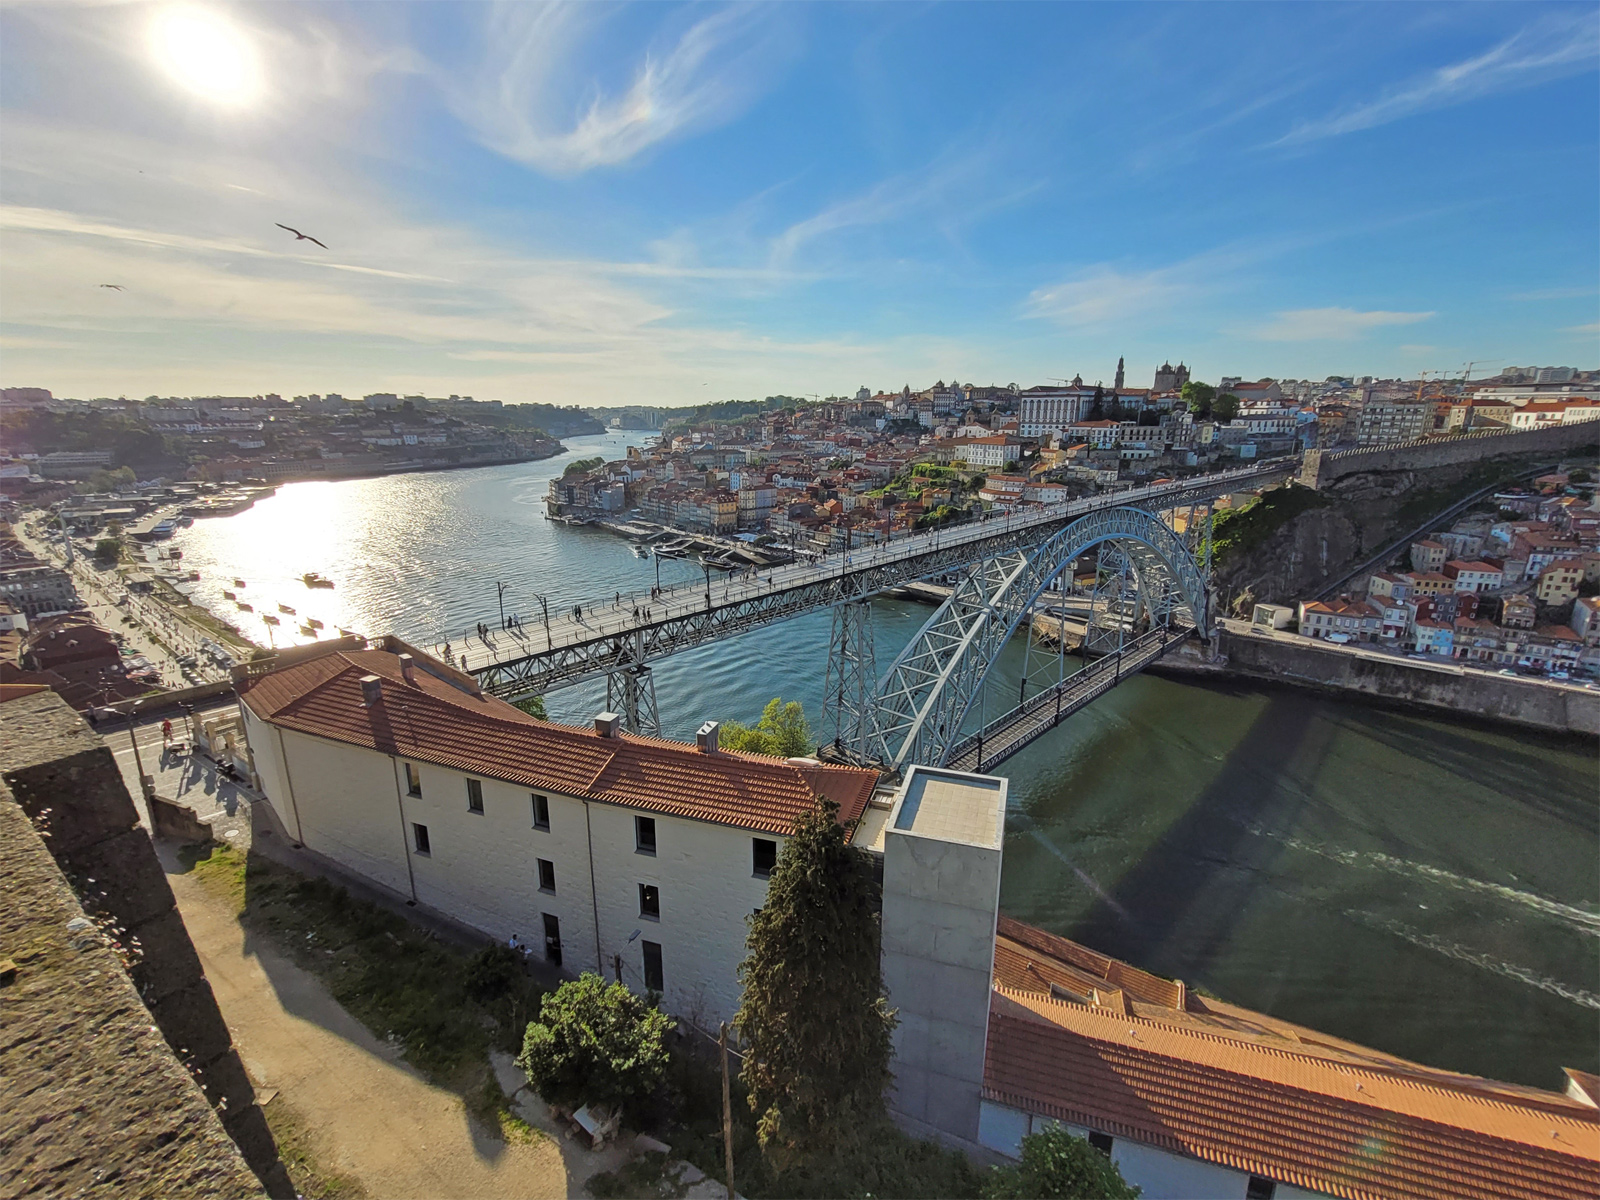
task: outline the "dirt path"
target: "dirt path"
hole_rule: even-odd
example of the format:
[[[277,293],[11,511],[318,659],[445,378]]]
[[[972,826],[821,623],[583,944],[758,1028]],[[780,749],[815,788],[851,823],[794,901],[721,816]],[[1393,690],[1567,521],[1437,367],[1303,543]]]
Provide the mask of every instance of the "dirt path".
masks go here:
[[[239,1052],[262,1097],[275,1091],[296,1111],[313,1139],[313,1152],[321,1168],[354,1177],[374,1200],[564,1197],[582,1194],[583,1180],[615,1163],[544,1135],[527,1142],[504,1142],[490,1136],[468,1119],[459,1096],[428,1084],[334,1001],[319,980],[257,937],[246,950],[246,935],[228,904],[189,875],[169,875],[176,900]]]

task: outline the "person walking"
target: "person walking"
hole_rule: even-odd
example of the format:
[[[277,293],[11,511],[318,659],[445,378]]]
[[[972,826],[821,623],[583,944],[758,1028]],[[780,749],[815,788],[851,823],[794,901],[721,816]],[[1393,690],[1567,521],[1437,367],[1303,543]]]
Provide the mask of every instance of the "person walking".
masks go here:
[[[172,723],[170,719],[163,719],[161,729],[164,746],[169,745],[172,739],[173,729]]]

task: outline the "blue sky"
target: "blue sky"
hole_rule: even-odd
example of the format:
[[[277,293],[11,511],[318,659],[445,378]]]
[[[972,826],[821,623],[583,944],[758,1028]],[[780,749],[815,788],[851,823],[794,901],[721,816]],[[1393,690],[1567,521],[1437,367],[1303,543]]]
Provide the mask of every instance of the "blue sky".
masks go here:
[[[1592,4],[639,5],[217,4],[14,4],[0,7],[0,380],[76,395],[409,391],[582,404],[653,403],[925,385],[938,378],[1026,385],[1076,374],[1109,380],[1120,354],[1138,384],[1165,358],[1188,361],[1200,377],[1476,370],[1511,364],[1600,366],[1600,8]],[[274,227],[279,220],[322,239],[325,252]]]

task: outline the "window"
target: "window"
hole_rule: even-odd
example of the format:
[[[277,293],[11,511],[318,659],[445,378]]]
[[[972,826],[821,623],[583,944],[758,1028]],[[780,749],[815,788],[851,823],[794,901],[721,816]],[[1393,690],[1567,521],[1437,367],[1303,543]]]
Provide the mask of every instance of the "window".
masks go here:
[[[538,858],[537,862],[539,885],[541,892],[554,893],[556,889],[555,874],[555,869],[552,861]]]
[[[777,844],[774,840],[752,838],[752,857],[753,875],[758,878],[768,878],[775,865],[777,856]]]
[[[660,916],[659,891],[656,885],[639,884],[639,909],[641,917],[658,920]]]
[[[1245,1200],[1272,1200],[1275,1192],[1275,1182],[1270,1179],[1252,1174],[1249,1179],[1245,1196]]]
[[[646,988],[651,991],[660,992],[664,991],[664,981],[661,944],[648,941],[642,941],[644,979]]]
[[[531,798],[532,803],[533,829],[548,831],[550,827],[548,797],[534,793]]]
[[[634,817],[636,837],[636,852],[641,854],[656,855],[656,824],[654,818]]]
[[[408,762],[404,764],[408,795],[419,798],[422,794],[422,786],[419,768],[414,764]]]
[[[412,823],[415,850],[418,854],[426,855],[431,854],[429,834],[427,826],[419,823]]]
[[[1108,1157],[1111,1155],[1114,1139],[1109,1135],[1103,1133],[1091,1131],[1088,1135],[1088,1141],[1092,1147]]]
[[[466,781],[468,804],[468,808],[470,812],[481,814],[484,812],[482,784],[480,780],[470,778]]]

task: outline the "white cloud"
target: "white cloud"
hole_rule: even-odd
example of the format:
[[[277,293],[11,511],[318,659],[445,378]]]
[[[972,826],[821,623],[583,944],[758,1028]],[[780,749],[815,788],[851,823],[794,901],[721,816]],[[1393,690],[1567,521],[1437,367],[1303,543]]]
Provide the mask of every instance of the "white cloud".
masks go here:
[[[1584,5],[1569,16],[1553,16],[1532,24],[1477,57],[1437,69],[1386,96],[1313,121],[1302,122],[1272,145],[1293,145],[1381,126],[1406,117],[1459,104],[1483,96],[1533,86],[1563,76],[1594,69],[1600,62],[1600,30],[1592,9]]]
[[[1360,311],[1347,308],[1331,307],[1327,308],[1283,311],[1276,314],[1271,322],[1252,331],[1250,335],[1260,340],[1277,341],[1352,340],[1375,328],[1409,325],[1434,317],[1435,312]]]
[[[1033,318],[1045,318],[1069,327],[1090,327],[1120,321],[1157,307],[1166,308],[1193,292],[1195,286],[1182,280],[1172,268],[1135,272],[1123,272],[1107,266],[1098,266],[1059,283],[1033,290],[1024,306],[1024,315]]]
[[[664,51],[645,53],[628,86],[607,94],[589,81],[573,78],[584,39],[600,10],[578,5],[498,4],[486,28],[486,61],[465,70],[437,73],[451,107],[489,149],[552,174],[573,174],[601,166],[618,164],[671,137],[731,119],[766,85],[777,53],[770,10],[755,6],[726,8],[695,23]]]
[[[1563,328],[1563,332],[1581,335],[1600,335],[1600,322]]]

